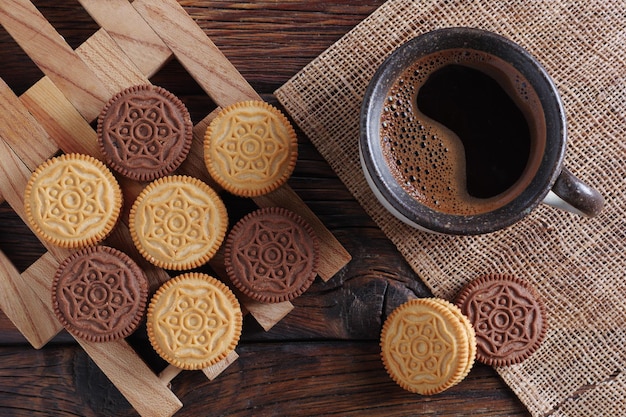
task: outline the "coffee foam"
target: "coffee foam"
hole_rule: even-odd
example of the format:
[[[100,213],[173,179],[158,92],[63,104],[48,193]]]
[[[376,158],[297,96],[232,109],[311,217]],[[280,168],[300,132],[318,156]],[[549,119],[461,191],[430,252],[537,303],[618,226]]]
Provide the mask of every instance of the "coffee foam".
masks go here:
[[[417,61],[399,76],[388,93],[381,117],[381,143],[384,156],[393,175],[407,193],[422,204],[434,210],[450,214],[473,215],[492,211],[510,202],[527,187],[537,170],[545,147],[545,125],[543,111],[536,93],[522,75],[508,63],[494,56],[476,50],[454,49],[431,54]],[[418,91],[432,73],[449,64],[462,65],[479,70],[495,79],[525,115],[531,134],[531,145],[529,161],[522,175],[513,186],[498,195],[488,198],[476,198],[467,192],[465,152],[461,139],[451,130],[421,113],[416,104]]]

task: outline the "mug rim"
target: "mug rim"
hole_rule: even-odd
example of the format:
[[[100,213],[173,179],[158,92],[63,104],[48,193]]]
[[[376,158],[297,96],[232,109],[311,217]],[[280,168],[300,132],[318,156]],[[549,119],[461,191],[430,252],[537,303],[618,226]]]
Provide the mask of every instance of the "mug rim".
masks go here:
[[[425,33],[409,40],[397,48],[378,68],[366,89],[360,113],[359,153],[364,174],[377,199],[394,215],[412,226],[439,233],[471,235],[493,232],[511,225],[529,214],[544,198],[553,186],[562,168],[566,145],[566,123],[564,109],[556,86],[543,67],[530,53],[509,39],[495,33],[475,28],[461,27],[439,29]],[[510,202],[494,210],[474,215],[459,215],[443,213],[421,204],[407,193],[401,185],[397,183],[385,161],[382,151],[380,136],[380,120],[384,101],[389,90],[401,73],[417,59],[443,50],[460,48],[477,50],[503,59],[514,67],[525,77],[537,94],[543,110],[546,124],[546,147],[537,171],[528,186]]]

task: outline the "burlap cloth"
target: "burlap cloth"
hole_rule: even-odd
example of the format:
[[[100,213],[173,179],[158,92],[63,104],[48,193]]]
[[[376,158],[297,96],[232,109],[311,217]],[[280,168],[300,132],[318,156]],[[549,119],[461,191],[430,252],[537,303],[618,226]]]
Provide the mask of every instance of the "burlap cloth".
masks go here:
[[[500,1],[456,0],[426,1],[390,0],[296,75],[276,92],[277,97],[361,204],[398,248],[407,261],[437,296],[452,299],[465,283],[483,273],[511,273],[527,280],[539,290],[548,306],[550,329],[544,344],[531,358],[519,365],[497,368],[498,372],[534,416],[613,416],[626,415],[626,142],[623,137],[626,125],[626,2],[601,0],[573,2],[517,0]],[[473,26],[497,32],[519,43],[540,60],[554,79],[562,95],[568,116],[569,140],[566,163],[571,171],[598,189],[606,197],[606,208],[600,216],[591,219],[583,218],[542,205],[524,220],[503,231],[476,237],[455,237],[427,234],[408,228],[385,211],[370,191],[360,169],[357,144],[359,111],[364,91],[377,66],[401,43],[423,32],[446,26]]]

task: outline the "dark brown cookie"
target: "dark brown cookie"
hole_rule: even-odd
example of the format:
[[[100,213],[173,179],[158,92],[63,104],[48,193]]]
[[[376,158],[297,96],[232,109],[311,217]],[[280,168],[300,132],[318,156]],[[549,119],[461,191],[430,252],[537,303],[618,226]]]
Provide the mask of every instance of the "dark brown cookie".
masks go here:
[[[193,125],[189,114],[183,103],[175,96],[163,88],[150,85],[141,85],[131,87],[115,95],[106,105],[99,116],[97,125],[98,141],[108,164],[117,172],[132,179],[140,181],[150,181],[171,173],[184,161],[191,147]]]
[[[287,210],[276,207],[260,209],[247,215],[236,224],[228,236],[225,248],[225,265],[228,276],[236,287],[249,297],[262,302],[280,302],[293,299],[306,291],[317,275],[318,250],[318,239],[310,226],[299,216]]]
[[[57,270],[52,287],[52,303],[55,314],[68,331],[78,337],[95,342],[109,341],[125,337],[134,332],[143,318],[146,308],[148,288],[147,280],[141,268],[127,255],[113,248],[101,246],[87,248],[72,254],[62,262]]]
[[[546,313],[544,304],[536,291],[524,281],[515,277],[495,274],[482,276],[469,283],[461,292],[457,298],[456,303],[464,314],[468,316],[476,332],[477,348],[476,360],[489,365],[498,366],[505,366],[518,363],[524,360],[537,350],[545,336],[547,325]]]

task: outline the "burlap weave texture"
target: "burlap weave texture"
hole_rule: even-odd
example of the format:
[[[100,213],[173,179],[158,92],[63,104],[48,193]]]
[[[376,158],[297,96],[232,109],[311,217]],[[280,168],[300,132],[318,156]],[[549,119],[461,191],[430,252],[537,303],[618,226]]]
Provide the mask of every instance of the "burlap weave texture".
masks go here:
[[[437,296],[453,299],[464,284],[484,273],[510,273],[527,280],[542,294],[548,309],[550,329],[543,345],[531,358],[519,365],[498,368],[498,372],[534,416],[617,416],[626,413],[626,142],[626,2],[601,0],[580,1],[390,0],[296,75],[276,92],[277,97],[360,203]],[[542,205],[522,221],[503,231],[475,237],[439,236],[416,231],[396,220],[376,201],[361,173],[357,148],[359,111],[365,89],[377,67],[392,51],[405,41],[424,32],[448,26],[472,26],[492,31],[508,37],[530,51],[545,66],[561,93],[567,114],[569,141],[565,164],[572,172],[600,191],[606,197],[606,208],[599,217],[586,219]]]

